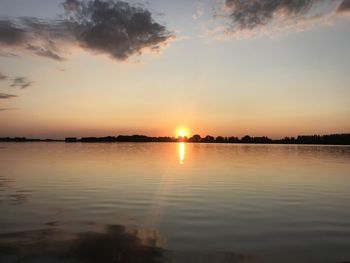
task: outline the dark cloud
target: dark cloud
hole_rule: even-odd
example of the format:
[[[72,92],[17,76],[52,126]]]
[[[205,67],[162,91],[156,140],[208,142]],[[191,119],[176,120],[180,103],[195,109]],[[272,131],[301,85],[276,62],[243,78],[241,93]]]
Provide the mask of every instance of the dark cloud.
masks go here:
[[[27,88],[33,85],[34,83],[33,81],[29,81],[27,78],[23,77],[16,77],[12,79],[12,84],[9,86],[13,87],[17,87],[23,89]]]
[[[17,97],[17,95],[8,94],[4,93],[0,93],[0,99],[9,99]]]
[[[1,81],[5,80],[9,77],[0,72],[0,81]]]
[[[286,17],[294,17],[300,15],[306,14],[310,9],[315,2],[320,2],[320,0],[226,0],[225,5],[226,9],[230,12],[230,16],[232,19],[236,27],[240,29],[251,29],[268,24],[270,22],[278,15]]]
[[[172,37],[165,27],[154,21],[150,12],[142,8],[132,6],[125,2],[120,1],[114,2],[113,1],[105,2],[96,0],[88,2],[80,2],[81,6],[78,10],[73,12],[71,17],[74,22],[72,29],[81,46],[88,49],[98,52],[108,53],[115,58],[123,60],[134,54],[140,54],[143,48],[159,49],[160,45]]]
[[[67,0],[62,3],[62,4],[65,10],[69,12],[72,11],[77,11],[81,5],[80,1],[76,0]]]
[[[25,29],[22,28],[15,24],[14,22],[6,20],[0,20],[0,44],[5,45],[17,45],[22,44],[24,40],[25,41],[27,37]]]
[[[22,51],[26,51],[36,55],[49,58],[60,61],[65,60],[61,54],[64,54],[62,48],[67,46],[67,44],[73,44],[73,35],[69,39],[68,37],[71,33],[67,23],[62,21],[50,21],[33,18],[24,18],[17,21],[17,25],[15,27],[13,23],[8,23],[8,21],[0,20],[0,28],[3,28],[3,34],[0,34],[0,48],[7,49],[16,50],[17,52]],[[14,37],[10,34],[6,35],[6,33],[10,31],[20,29],[19,33]],[[61,45],[61,49],[57,47]]]
[[[337,12],[341,13],[350,12],[350,0],[343,0],[341,4],[338,6],[337,11]]]
[[[116,59],[120,60],[124,60],[133,55],[141,54],[144,48],[148,48],[152,50],[157,50],[173,36],[164,26],[154,21],[151,13],[144,8],[134,6],[126,2],[110,0],[109,1],[95,0],[84,1],[74,0],[67,0],[61,4],[66,12],[64,20],[44,20],[33,18],[26,18],[16,21],[0,20],[0,47],[9,47],[18,48],[37,55],[57,60],[63,60],[66,53],[69,53],[69,47],[78,46],[94,53],[102,53],[107,54]]]

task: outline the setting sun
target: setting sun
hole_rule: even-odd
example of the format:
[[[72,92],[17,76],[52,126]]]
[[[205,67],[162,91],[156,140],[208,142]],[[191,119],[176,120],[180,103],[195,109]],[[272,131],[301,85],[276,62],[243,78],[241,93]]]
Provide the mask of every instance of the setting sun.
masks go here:
[[[187,129],[183,128],[178,128],[176,132],[177,137],[188,137],[189,134]]]
[[[201,262],[214,263],[237,262],[286,262],[297,263],[350,262],[350,0],[53,0],[0,0],[0,216],[0,263],[31,262],[88,262]]]

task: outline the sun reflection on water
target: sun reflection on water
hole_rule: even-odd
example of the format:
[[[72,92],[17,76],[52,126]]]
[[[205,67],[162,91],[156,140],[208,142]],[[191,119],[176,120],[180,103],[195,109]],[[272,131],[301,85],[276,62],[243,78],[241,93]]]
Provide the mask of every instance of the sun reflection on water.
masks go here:
[[[184,142],[180,142],[179,145],[179,163],[182,164],[184,163],[185,155],[185,151],[186,151],[185,147],[185,143]]]

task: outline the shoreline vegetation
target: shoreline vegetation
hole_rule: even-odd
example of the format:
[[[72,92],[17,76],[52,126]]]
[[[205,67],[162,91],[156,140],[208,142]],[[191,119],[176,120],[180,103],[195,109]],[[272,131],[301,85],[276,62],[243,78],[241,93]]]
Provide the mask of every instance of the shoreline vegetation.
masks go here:
[[[189,138],[185,137],[151,137],[143,135],[125,135],[101,137],[84,137],[80,138],[72,137],[65,138],[65,140],[45,139],[34,139],[23,137],[16,137],[12,138],[8,137],[4,137],[0,138],[0,142],[59,142],[74,143],[78,142],[85,143],[104,143],[127,142],[177,142],[200,143],[230,143],[253,144],[308,144],[331,145],[350,145],[350,133],[346,134],[315,135],[306,135],[295,137],[286,137],[282,139],[271,139],[265,136],[261,137],[252,137],[248,135],[241,138],[232,136],[230,137],[225,137],[221,136],[215,137],[209,135],[202,137],[197,134]]]

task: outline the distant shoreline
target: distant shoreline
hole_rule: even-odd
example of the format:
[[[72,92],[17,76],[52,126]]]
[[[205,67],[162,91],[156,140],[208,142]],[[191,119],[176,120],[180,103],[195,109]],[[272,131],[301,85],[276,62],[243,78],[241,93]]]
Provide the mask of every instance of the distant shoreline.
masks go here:
[[[72,137],[65,138],[65,140],[49,139],[34,139],[23,137],[4,137],[0,138],[0,142],[54,142],[77,143],[117,143],[126,142],[145,143],[154,142],[163,143],[161,142],[174,143],[182,142],[191,143],[209,143],[224,144],[222,143],[231,144],[278,144],[301,145],[350,145],[350,133],[346,134],[315,135],[306,135],[295,137],[286,137],[282,139],[271,139],[267,137],[257,137],[245,136],[241,138],[235,137],[234,136],[228,137],[219,136],[215,137],[208,135],[202,138],[200,135],[195,135],[189,138],[185,137],[150,137],[143,135],[125,135],[101,137],[84,137],[80,138]]]

